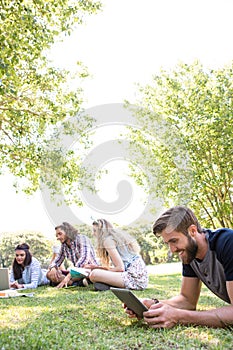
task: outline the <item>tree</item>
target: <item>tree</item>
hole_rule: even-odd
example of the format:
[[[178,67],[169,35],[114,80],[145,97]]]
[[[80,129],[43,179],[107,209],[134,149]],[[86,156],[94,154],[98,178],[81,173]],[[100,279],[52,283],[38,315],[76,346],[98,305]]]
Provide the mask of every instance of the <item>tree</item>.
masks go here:
[[[81,1],[67,0],[53,0],[49,1],[39,0],[18,0],[14,1],[1,0],[1,23],[0,36],[1,48],[0,71],[0,170],[7,169],[15,176],[27,180],[24,185],[28,192],[33,192],[38,188],[41,176],[41,172],[45,173],[47,163],[52,163],[50,171],[56,168],[56,159],[53,154],[61,152],[59,144],[50,151],[51,145],[48,141],[54,131],[53,138],[57,136],[57,129],[65,120],[64,127],[67,133],[78,132],[83,138],[83,142],[87,142],[82,132],[91,124],[90,118],[78,116],[74,127],[74,123],[70,127],[68,118],[75,116],[80,110],[82,101],[80,88],[71,87],[71,81],[75,78],[76,84],[88,75],[85,68],[79,62],[74,72],[54,67],[48,58],[47,52],[58,39],[70,34],[76,24],[81,24],[86,15],[96,13],[101,7],[99,2],[88,0]],[[62,162],[59,174],[65,183],[71,184]],[[66,160],[66,164],[75,163],[75,155],[71,152],[61,158]],[[85,174],[76,164],[74,181]],[[48,185],[53,186],[52,175],[45,179]]]
[[[140,88],[140,98],[137,104],[139,108],[135,114],[142,126],[141,130],[131,132],[132,142],[132,151],[135,158],[143,165],[146,171],[135,175],[137,181],[145,186],[153,196],[162,198],[165,206],[181,204],[189,205],[201,219],[202,224],[214,227],[221,226],[229,227],[233,225],[233,118],[233,63],[223,68],[214,70],[205,68],[199,62],[195,62],[191,65],[180,63],[174,70],[169,72],[164,70],[154,77],[152,83]]]
[[[47,268],[52,255],[51,243],[42,233],[38,232],[15,232],[17,233],[11,232],[13,233],[5,233],[1,234],[0,245],[0,264],[4,267],[9,267],[11,266],[15,256],[15,252],[14,250],[17,245],[21,243],[27,243],[30,247],[30,251],[34,257],[38,259],[42,267]]]
[[[147,265],[162,263],[166,263],[171,261],[177,261],[177,256],[170,257],[168,250],[161,237],[154,236],[152,230],[151,225],[143,223],[144,224],[138,224],[132,227],[124,227],[123,230],[129,233],[131,236],[136,238],[141,248],[140,253],[143,259]]]

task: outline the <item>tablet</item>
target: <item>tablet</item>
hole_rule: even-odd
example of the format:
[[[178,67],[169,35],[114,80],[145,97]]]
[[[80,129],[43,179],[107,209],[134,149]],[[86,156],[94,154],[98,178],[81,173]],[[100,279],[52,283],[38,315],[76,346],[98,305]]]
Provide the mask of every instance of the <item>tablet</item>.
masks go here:
[[[115,288],[111,287],[110,289],[126,306],[135,313],[138,317],[143,318],[143,313],[144,311],[148,311],[147,307],[134,295],[131,291],[127,289]]]

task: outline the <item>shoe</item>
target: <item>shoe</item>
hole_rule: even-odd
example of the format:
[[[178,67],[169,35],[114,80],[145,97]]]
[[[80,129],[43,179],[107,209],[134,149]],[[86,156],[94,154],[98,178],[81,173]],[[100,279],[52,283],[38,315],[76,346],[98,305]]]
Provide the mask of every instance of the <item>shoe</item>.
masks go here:
[[[83,281],[83,285],[86,287],[87,287],[91,284],[93,283],[87,278],[85,278],[81,281]]]
[[[95,284],[94,282],[94,287],[95,291],[104,291],[109,290],[111,286],[107,284],[98,282],[96,282]]]

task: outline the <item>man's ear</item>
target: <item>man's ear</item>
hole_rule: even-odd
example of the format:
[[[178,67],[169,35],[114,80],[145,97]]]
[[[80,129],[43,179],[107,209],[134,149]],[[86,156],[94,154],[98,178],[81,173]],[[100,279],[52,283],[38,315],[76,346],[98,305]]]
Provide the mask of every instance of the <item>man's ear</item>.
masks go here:
[[[191,237],[195,237],[198,232],[196,225],[193,224],[189,226],[188,231],[188,232]]]

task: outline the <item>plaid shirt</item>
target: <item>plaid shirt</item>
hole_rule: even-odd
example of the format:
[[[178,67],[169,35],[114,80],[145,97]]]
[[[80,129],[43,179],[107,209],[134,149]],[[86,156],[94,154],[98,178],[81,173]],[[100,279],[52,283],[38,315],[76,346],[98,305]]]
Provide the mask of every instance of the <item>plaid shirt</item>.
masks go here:
[[[65,258],[69,259],[73,264],[74,266],[78,267],[82,267],[87,264],[90,264],[99,265],[97,261],[94,249],[90,240],[87,236],[79,234],[78,234],[73,242],[72,240],[70,248],[66,243],[63,243],[57,257],[54,262],[50,265],[50,268],[55,266],[59,267],[61,265]]]

